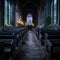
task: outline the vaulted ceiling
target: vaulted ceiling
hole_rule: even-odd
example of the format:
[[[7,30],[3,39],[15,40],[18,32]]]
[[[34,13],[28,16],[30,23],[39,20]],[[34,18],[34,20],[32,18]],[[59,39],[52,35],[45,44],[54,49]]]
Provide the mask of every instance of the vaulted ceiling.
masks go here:
[[[20,8],[23,12],[24,13],[29,13],[29,12],[33,14],[34,13],[38,11],[40,5],[44,5],[44,4],[46,0],[44,1],[45,0],[40,1],[42,0],[18,0],[18,3]]]
[[[31,13],[34,19],[34,21],[36,21],[38,17],[37,18],[38,14],[38,10],[41,8],[42,9],[46,1],[47,0],[17,0],[19,8],[21,9],[23,18],[26,19],[27,14],[30,13]]]

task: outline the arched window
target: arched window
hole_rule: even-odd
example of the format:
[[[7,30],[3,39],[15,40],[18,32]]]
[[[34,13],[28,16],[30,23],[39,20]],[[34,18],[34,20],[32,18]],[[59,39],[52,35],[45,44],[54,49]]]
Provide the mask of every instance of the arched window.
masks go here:
[[[5,12],[4,15],[4,22],[5,26],[11,25],[11,21],[12,13],[12,7],[10,3],[8,2],[6,1],[8,0],[5,0],[5,4],[4,11]]]
[[[51,18],[52,16],[51,23],[54,25],[56,25],[58,20],[57,19],[57,0],[53,0],[51,4]]]
[[[12,20],[12,6],[9,2],[9,23],[11,26]]]
[[[5,0],[5,4],[4,7],[5,5],[4,12],[5,12],[4,19],[4,23],[6,26],[7,22],[7,8],[8,2]]]
[[[32,25],[33,19],[32,15],[29,13],[27,16],[27,25]]]
[[[56,24],[57,20],[57,0],[54,0],[54,24]]]

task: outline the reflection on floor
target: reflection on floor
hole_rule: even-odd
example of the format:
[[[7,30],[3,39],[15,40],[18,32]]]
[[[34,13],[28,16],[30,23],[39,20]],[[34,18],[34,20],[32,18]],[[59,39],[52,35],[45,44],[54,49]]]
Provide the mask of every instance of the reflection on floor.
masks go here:
[[[16,58],[14,59],[17,60],[47,60],[47,59],[42,48],[40,42],[39,44],[39,39],[38,41],[35,35],[32,31],[28,31],[27,36],[24,40],[25,41],[25,45],[24,43],[23,46],[19,53],[18,53]]]

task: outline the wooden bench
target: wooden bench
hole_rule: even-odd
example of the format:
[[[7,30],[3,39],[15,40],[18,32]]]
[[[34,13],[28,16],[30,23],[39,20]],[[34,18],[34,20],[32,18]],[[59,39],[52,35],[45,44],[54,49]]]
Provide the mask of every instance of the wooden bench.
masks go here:
[[[51,55],[55,55],[60,54],[60,50],[59,52],[60,48],[60,31],[54,31],[52,32],[51,30],[50,32],[46,32],[48,36],[47,35],[47,40],[48,42],[46,43],[50,42],[51,44],[51,52],[50,50]],[[47,48],[48,51],[48,47],[50,46],[45,47]]]
[[[27,31],[24,27],[23,29],[12,30],[8,31],[0,31],[0,50],[1,54],[0,55],[3,56],[1,55],[3,52],[4,56],[12,56],[12,57],[16,55],[20,48],[19,45],[22,45],[22,41],[21,40]]]

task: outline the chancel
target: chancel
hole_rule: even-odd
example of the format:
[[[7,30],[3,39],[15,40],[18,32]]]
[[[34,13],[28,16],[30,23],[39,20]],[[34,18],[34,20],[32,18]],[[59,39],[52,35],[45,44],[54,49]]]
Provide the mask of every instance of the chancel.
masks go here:
[[[60,58],[60,0],[0,0],[0,60],[59,60]]]

